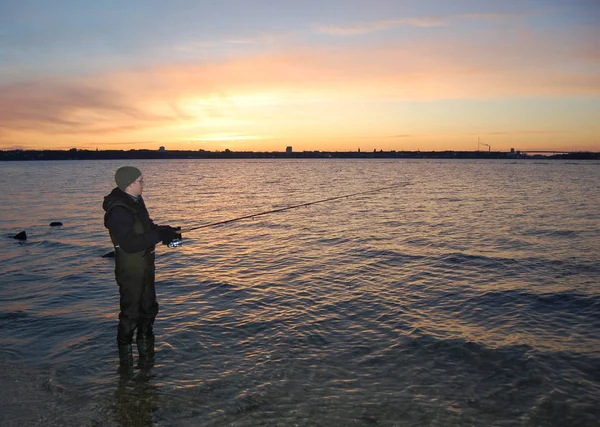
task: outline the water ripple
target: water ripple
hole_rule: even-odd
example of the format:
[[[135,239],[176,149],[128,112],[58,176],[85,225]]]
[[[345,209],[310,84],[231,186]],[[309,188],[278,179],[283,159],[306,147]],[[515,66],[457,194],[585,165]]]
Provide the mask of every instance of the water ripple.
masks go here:
[[[157,290],[161,310],[156,323],[156,363],[150,372],[137,368],[126,375],[118,370],[115,344],[118,290],[113,278],[114,260],[100,257],[112,248],[102,224],[101,199],[109,189],[116,162],[42,163],[32,171],[18,164],[0,166],[13,176],[2,194],[0,232],[9,237],[26,227],[29,237],[26,242],[7,241],[1,257],[3,272],[0,287],[0,354],[7,360],[21,361],[50,370],[66,402],[97,402],[76,407],[103,426],[138,417],[147,424],[184,426],[323,425],[453,425],[596,426],[600,415],[597,403],[600,396],[600,297],[597,286],[600,273],[598,217],[600,202],[594,191],[600,182],[600,169],[592,164],[430,161],[295,161],[169,162],[140,162],[148,181],[146,201],[157,223],[204,224],[285,206],[410,180],[414,184],[395,191],[304,208],[190,233],[179,250],[157,247]],[[31,180],[41,187],[34,208],[23,195]],[[71,184],[72,175],[94,184],[84,190]],[[65,227],[48,228],[49,220],[62,220]],[[524,181],[530,184],[526,193],[515,191]]]

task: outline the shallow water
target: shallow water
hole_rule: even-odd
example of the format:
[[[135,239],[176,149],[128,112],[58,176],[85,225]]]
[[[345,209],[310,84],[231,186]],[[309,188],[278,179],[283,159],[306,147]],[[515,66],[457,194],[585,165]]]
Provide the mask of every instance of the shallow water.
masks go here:
[[[600,166],[597,162],[426,160],[330,160],[207,160],[134,162],[144,171],[146,203],[155,222],[185,226],[200,225],[297,204],[404,183],[405,187],[300,208],[189,233],[180,249],[157,248],[157,290],[161,310],[156,323],[156,364],[150,369],[119,373],[115,341],[118,307],[113,260],[100,257],[112,249],[103,225],[102,198],[113,188],[113,172],[126,161],[0,162],[0,231],[6,238],[0,256],[0,357],[48,372],[61,400],[78,408],[79,418],[100,425],[251,426],[255,425],[342,426],[356,425],[403,426],[598,426],[600,393]],[[22,243],[8,237],[26,229],[29,239]],[[50,221],[63,221],[64,227],[48,227]]]

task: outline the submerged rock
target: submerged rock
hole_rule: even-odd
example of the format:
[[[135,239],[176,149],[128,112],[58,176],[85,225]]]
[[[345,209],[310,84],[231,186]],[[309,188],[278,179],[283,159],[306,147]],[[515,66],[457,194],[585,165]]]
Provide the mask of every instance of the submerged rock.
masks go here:
[[[61,226],[64,224],[61,222],[51,222],[50,225],[52,227],[57,226]]]
[[[21,232],[12,237],[18,240],[25,240],[27,239],[27,235],[25,231],[21,231]]]

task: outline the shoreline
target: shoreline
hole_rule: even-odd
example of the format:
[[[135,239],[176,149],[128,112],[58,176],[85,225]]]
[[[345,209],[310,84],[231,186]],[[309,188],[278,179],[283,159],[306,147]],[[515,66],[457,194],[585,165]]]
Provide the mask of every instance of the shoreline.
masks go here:
[[[511,150],[510,152],[466,151],[381,151],[363,152],[359,151],[345,152],[312,151],[292,152],[236,152],[228,150],[222,151],[162,150],[83,150],[74,148],[70,150],[0,150],[0,161],[43,160],[121,160],[142,159],[165,160],[188,159],[333,159],[461,159],[532,160],[600,160],[600,152],[570,152],[557,150],[553,151],[530,151],[524,152]]]

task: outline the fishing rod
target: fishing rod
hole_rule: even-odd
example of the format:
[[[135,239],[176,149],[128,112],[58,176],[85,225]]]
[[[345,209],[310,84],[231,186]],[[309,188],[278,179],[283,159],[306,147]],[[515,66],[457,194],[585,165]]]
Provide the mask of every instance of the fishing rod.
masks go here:
[[[195,226],[186,229],[182,229],[180,233],[186,233],[197,230],[216,226],[251,218],[298,208],[341,199],[388,190],[390,189],[404,187],[410,185],[410,183],[404,183],[391,186],[383,187],[371,190],[363,191],[314,201],[299,204],[271,210],[230,219],[207,224]]]
[[[373,193],[407,186],[412,184],[410,183],[403,183],[385,187],[338,196],[300,204],[271,210],[230,219],[207,224],[195,226],[185,229],[181,229],[179,233],[186,233],[197,230],[216,226],[265,215],[308,206],[355,196]],[[181,246],[183,242],[181,239],[176,239],[168,244],[168,247],[173,248]],[[113,258],[115,254],[114,251],[112,251],[102,256],[104,258]]]

